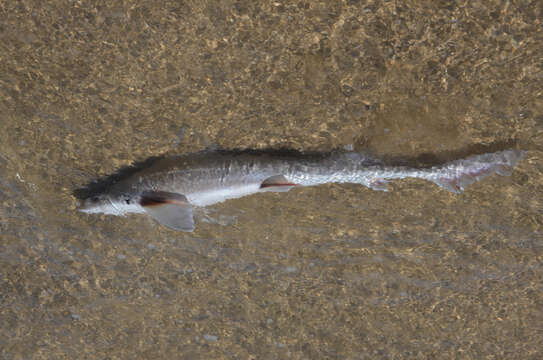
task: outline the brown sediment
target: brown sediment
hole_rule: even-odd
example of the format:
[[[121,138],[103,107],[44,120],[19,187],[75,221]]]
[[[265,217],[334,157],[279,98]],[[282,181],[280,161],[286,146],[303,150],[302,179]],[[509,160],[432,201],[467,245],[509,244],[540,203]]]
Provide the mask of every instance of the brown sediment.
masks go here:
[[[543,7],[542,1],[185,1],[108,2],[49,0],[2,1],[0,16],[0,359],[252,358],[256,359],[457,358],[536,358],[542,352],[543,204],[543,124],[541,23]],[[142,217],[105,217],[98,221],[76,212],[72,190],[131,163],[164,154],[191,153],[215,144],[225,148],[284,148],[325,151],[351,146],[382,158],[435,163],[516,147],[529,151],[510,178],[494,177],[453,195],[418,179],[395,182],[387,194],[349,185],[328,185],[282,194],[281,198],[265,193],[218,205],[203,215],[194,234],[173,233]]]

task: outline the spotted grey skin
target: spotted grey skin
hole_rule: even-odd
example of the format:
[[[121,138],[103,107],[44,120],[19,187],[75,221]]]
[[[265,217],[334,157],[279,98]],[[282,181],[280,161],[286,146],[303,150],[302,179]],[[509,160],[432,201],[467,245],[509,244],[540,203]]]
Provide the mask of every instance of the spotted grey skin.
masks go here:
[[[137,173],[115,184],[104,193],[86,200],[80,210],[87,213],[102,213],[116,215],[123,215],[129,213],[144,213],[154,205],[170,203],[173,209],[185,208],[195,206],[207,206],[227,200],[266,191],[286,191],[297,186],[311,186],[328,183],[357,183],[376,190],[386,191],[386,183],[391,180],[411,177],[429,180],[449,191],[460,192],[468,185],[488,175],[496,173],[506,176],[522,157],[523,152],[515,150],[506,150],[499,152],[472,156],[464,159],[429,168],[422,169],[399,166],[387,166],[377,160],[356,152],[293,156],[245,153],[218,153],[208,152],[170,158],[161,160],[152,166]],[[160,223],[164,215],[151,213]]]

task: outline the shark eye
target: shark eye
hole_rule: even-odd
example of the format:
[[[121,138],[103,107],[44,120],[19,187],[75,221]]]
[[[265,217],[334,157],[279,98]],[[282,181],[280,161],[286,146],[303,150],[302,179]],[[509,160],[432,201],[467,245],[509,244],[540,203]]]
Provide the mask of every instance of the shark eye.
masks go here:
[[[91,198],[91,201],[94,202],[98,202],[99,201],[99,197],[97,196],[95,196]]]
[[[130,199],[125,199],[125,203],[128,204],[130,204]]]

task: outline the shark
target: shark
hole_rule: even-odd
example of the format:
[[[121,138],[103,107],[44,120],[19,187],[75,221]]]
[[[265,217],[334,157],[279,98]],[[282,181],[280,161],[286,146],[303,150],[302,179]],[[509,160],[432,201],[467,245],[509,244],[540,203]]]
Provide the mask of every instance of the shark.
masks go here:
[[[425,167],[392,166],[366,154],[352,151],[309,154],[274,154],[251,151],[232,152],[222,151],[210,151],[164,158],[114,183],[104,190],[85,199],[79,209],[82,213],[123,216],[130,213],[147,214],[164,226],[176,230],[190,232],[195,229],[193,212],[195,208],[208,206],[228,200],[265,192],[285,192],[298,187],[313,186],[329,183],[353,183],[362,185],[374,190],[387,191],[387,183],[396,179],[414,178],[427,180],[452,193],[460,193],[469,185],[493,174],[510,175],[517,164],[524,156],[524,151],[510,149],[496,152],[474,155],[435,166]]]

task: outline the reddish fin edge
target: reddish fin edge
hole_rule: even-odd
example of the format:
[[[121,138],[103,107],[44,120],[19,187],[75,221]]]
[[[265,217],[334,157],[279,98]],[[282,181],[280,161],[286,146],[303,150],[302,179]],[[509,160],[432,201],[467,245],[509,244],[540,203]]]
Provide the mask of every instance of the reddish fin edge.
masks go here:
[[[298,186],[298,184],[290,183],[274,183],[276,184],[263,183],[260,187],[261,189],[264,188],[274,187],[287,186]]]

